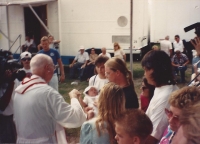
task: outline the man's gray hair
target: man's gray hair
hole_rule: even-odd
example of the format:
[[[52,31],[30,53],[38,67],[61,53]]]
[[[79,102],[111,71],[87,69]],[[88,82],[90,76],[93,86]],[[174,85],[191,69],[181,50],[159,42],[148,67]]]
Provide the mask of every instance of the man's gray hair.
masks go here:
[[[105,49],[106,51],[106,47],[102,47],[101,50]]]
[[[169,40],[169,36],[166,36],[165,39],[168,40]]]
[[[35,55],[31,60],[30,63],[30,67],[33,74],[34,74],[40,71],[43,71],[43,68],[45,65],[53,63],[53,62],[50,56],[43,54],[39,54]]]

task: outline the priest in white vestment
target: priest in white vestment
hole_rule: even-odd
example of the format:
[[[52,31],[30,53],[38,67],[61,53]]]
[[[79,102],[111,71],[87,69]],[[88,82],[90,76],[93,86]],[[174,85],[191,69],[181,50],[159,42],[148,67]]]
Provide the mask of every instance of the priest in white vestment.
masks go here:
[[[71,99],[71,105],[65,102],[62,96],[55,90],[47,84],[50,80],[53,75],[55,68],[51,58],[49,56],[42,54],[38,54],[33,57],[30,63],[32,74],[31,78],[26,78],[22,81],[21,85],[16,88],[16,93],[14,99],[14,120],[16,125],[17,133],[17,143],[58,143],[55,136],[56,126],[58,124],[64,127],[73,128],[81,126],[83,122],[87,120],[87,114],[85,114],[77,98],[81,94],[75,89],[70,92],[69,95]]]

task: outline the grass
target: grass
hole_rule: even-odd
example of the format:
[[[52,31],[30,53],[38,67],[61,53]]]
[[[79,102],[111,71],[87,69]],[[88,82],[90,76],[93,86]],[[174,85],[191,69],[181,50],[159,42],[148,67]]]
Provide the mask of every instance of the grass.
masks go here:
[[[82,93],[84,90],[88,85],[88,82],[84,81],[79,82],[79,84],[77,85],[71,85],[71,82],[73,82],[73,80],[69,80],[68,75],[68,71],[66,74],[66,79],[64,83],[60,83],[59,86],[59,91],[60,93],[68,103],[70,103],[70,99],[68,94],[71,90],[75,88],[76,89],[80,90]],[[144,71],[142,67],[141,66],[140,62],[136,61],[138,62],[133,62],[133,75],[135,90],[139,98],[141,92],[140,88],[142,80],[143,74],[144,76]],[[77,128],[73,129],[66,129],[67,139],[69,143],[77,143],[79,142],[80,132],[80,128]],[[181,84],[177,84],[179,88],[181,88],[187,85],[187,84],[190,80],[191,72],[191,65],[188,65],[188,69],[187,69],[185,78],[187,83]],[[129,68],[130,67],[130,63],[127,63],[127,67]],[[179,76],[175,79],[180,79],[180,76]]]

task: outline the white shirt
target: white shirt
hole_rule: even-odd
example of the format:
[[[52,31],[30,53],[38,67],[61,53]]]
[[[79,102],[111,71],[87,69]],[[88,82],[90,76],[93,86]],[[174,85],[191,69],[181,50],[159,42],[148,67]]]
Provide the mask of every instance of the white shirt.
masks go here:
[[[29,42],[26,40],[24,45],[28,47],[32,44],[33,44],[34,40],[33,42],[33,39],[30,39],[30,42]]]
[[[119,59],[125,60],[123,59],[123,55],[125,55],[125,54],[122,49],[117,49],[119,50],[114,51],[114,57],[121,58]]]
[[[89,61],[89,56],[87,52],[85,52],[82,54],[79,52],[77,56],[76,56],[74,60],[76,60],[81,63],[85,63],[88,59]]]
[[[169,105],[170,106],[168,102],[170,95],[173,91],[177,90],[179,88],[175,85],[166,85],[164,86],[155,88],[154,95],[150,102],[149,106],[146,112],[147,116],[149,117],[153,124],[153,131],[151,134],[151,135],[160,141],[160,140],[162,137],[163,132],[164,132],[168,125],[168,121],[165,112],[165,108],[169,109]]]
[[[89,86],[94,86],[98,88],[100,91],[102,87],[110,81],[106,78],[107,79],[102,79],[98,76],[100,75],[96,75],[92,76],[89,80]]]
[[[181,41],[180,39],[178,44],[177,41],[174,41],[173,44],[174,48],[174,52],[176,52],[178,49],[181,53],[182,51],[183,53],[184,47],[182,40]]]
[[[86,119],[86,115],[83,110],[77,98],[71,98],[71,105],[65,102],[62,96],[55,90],[46,84],[35,84],[27,89],[23,94],[23,91],[31,84],[29,83],[27,84],[21,85],[16,89],[16,93],[14,99],[14,119],[16,126],[17,134],[17,143],[56,143],[55,132],[57,123],[62,126],[69,128],[73,128],[81,126]],[[37,78],[39,76],[33,75],[31,78]],[[46,82],[39,77],[40,82]],[[32,83],[39,82],[34,79]],[[24,79],[25,82],[29,80]]]
[[[111,57],[110,53],[105,52],[107,53],[106,54],[100,53],[99,56],[107,56],[108,58],[112,58]]]
[[[170,41],[168,40],[164,40],[160,41],[160,46],[161,50],[162,50],[168,54],[170,57],[170,50],[172,49],[172,45]]]
[[[85,95],[85,96],[83,100],[84,103],[88,105],[88,107],[94,108],[93,109],[95,115],[96,117],[98,113],[98,109],[95,105],[94,107],[94,102],[98,102],[99,95],[95,96],[93,96]]]

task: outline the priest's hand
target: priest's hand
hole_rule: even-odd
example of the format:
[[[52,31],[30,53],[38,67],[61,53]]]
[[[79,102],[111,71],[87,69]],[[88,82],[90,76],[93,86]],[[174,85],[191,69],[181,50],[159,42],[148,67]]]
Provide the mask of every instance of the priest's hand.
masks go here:
[[[70,92],[69,93],[70,98],[75,98],[79,99],[79,98],[81,94],[78,90],[74,89]]]

